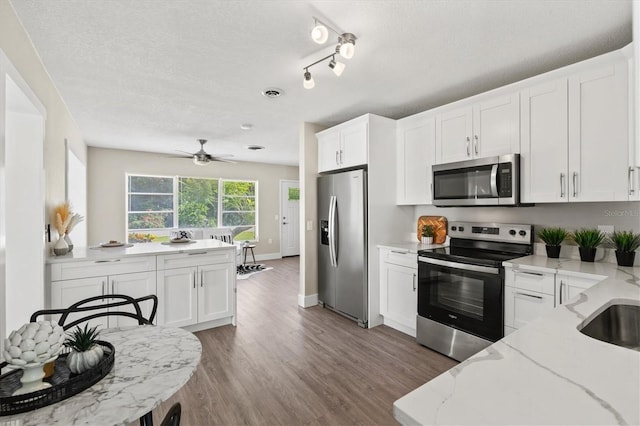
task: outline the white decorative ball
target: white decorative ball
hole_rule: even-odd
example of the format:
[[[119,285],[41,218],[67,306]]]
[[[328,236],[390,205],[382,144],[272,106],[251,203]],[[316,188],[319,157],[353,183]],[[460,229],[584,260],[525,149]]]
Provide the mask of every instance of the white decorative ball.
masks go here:
[[[65,335],[63,328],[55,321],[39,321],[36,323],[27,323],[18,329],[13,331],[5,341],[5,348],[2,355],[4,359],[7,363],[19,366],[24,366],[28,364],[41,364],[58,355],[63,346]]]

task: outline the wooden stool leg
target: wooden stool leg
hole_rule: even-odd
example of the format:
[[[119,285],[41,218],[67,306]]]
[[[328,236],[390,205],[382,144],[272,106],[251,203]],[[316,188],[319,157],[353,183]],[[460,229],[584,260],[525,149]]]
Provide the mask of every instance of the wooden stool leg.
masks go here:
[[[253,260],[253,263],[256,264],[256,262],[254,252],[253,247],[251,247],[251,251]]]
[[[243,247],[244,257],[243,265],[244,264],[246,264],[247,252],[247,247]]]

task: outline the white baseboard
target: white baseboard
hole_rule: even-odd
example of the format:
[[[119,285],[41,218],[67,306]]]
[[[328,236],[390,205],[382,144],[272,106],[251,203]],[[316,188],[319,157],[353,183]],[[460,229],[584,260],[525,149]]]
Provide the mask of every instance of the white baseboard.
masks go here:
[[[271,260],[281,259],[282,257],[280,251],[275,253],[258,254],[255,256],[256,260],[256,261]],[[253,260],[250,253],[249,253],[247,257],[247,262],[249,262]],[[241,259],[244,260],[244,257]]]
[[[318,305],[318,294],[314,294],[306,296],[299,294],[298,297],[298,305],[304,308],[306,308]]]

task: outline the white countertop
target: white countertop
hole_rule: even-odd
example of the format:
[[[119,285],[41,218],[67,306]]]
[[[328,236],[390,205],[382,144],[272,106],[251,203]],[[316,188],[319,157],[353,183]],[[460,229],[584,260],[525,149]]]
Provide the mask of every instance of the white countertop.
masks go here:
[[[224,249],[233,248],[236,246],[214,239],[204,239],[200,240],[193,240],[193,243],[176,243],[172,244],[154,243],[137,243],[130,247],[114,247],[104,248],[99,246],[86,248],[76,248],[71,252],[62,256],[52,256],[47,258],[46,263],[53,263],[102,259],[114,258],[128,256],[138,256],[151,255],[172,254],[205,250]]]
[[[423,244],[417,241],[412,242],[404,242],[386,243],[382,243],[377,245],[378,248],[382,248],[412,253],[416,253],[420,250],[439,248],[448,246],[448,243],[442,244]]]
[[[606,278],[574,299],[518,330],[398,400],[394,404],[394,416],[401,424],[516,425],[610,425],[640,424],[640,352],[599,341],[582,334],[577,329],[611,304],[622,301],[640,305],[640,267],[621,267],[608,263],[589,263],[571,259],[548,259],[543,256],[529,256],[508,262],[510,266],[526,269],[536,268],[580,276],[598,275]]]

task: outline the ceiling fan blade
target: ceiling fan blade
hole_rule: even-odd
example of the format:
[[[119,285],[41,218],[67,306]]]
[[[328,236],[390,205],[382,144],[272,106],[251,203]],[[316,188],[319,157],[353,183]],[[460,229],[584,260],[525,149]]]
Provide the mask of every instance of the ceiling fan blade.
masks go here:
[[[178,158],[191,159],[193,158],[193,154],[189,155],[169,155],[166,157],[173,158]]]
[[[233,155],[231,154],[207,154],[205,155],[209,158],[226,158],[233,157]]]
[[[193,153],[180,150],[176,150],[176,152],[180,152],[186,154],[190,156],[192,156],[195,154]]]
[[[209,158],[211,162],[212,161],[215,161],[229,163],[236,164],[236,162],[225,158],[221,158],[217,156],[213,156]]]

